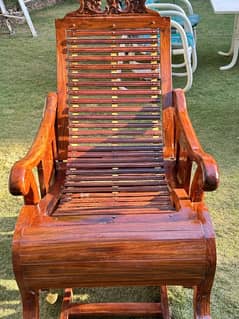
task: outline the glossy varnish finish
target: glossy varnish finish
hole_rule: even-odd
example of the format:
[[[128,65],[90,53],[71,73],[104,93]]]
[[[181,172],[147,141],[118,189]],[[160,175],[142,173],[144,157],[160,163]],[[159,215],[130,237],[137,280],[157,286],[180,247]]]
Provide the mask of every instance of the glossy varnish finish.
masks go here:
[[[135,29],[133,24],[127,21],[128,28],[100,31],[79,29],[66,31],[66,39],[63,43],[62,50],[66,56],[67,65],[66,69],[67,83],[69,142],[68,147],[66,176],[63,194],[54,216],[86,214],[113,214],[146,212],[156,212],[173,209],[170,203],[169,193],[165,177],[163,158],[162,127],[160,119],[161,115],[160,101],[161,85],[159,78],[160,60],[158,29]],[[138,202],[134,203],[137,196]]]
[[[203,201],[203,192],[216,189],[218,182],[217,166],[212,157],[204,153],[197,139],[187,114],[185,98],[181,90],[172,91],[171,82],[170,51],[170,21],[146,10],[143,3],[133,2],[122,10],[114,3],[109,2],[105,10],[101,10],[96,2],[81,2],[80,9],[56,21],[57,43],[58,91],[47,96],[45,112],[39,132],[27,156],[15,164],[10,174],[10,189],[13,194],[24,196],[25,201],[16,226],[13,243],[13,267],[22,298],[24,319],[39,319],[38,293],[40,289],[55,288],[65,288],[61,319],[76,318],[80,315],[111,316],[115,315],[138,316],[162,314],[164,319],[169,319],[166,284],[194,287],[194,313],[196,319],[210,319],[210,295],[216,264],[214,232],[207,209]],[[75,304],[72,300],[72,291],[69,287],[160,286],[161,303],[123,303]]]

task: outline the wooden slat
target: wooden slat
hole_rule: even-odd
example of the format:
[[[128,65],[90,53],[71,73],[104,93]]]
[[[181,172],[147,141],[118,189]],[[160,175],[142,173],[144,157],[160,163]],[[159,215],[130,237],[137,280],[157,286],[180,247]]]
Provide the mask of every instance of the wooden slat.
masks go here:
[[[72,114],[70,115],[72,120],[92,120],[90,121],[97,120],[152,120],[160,120],[160,118],[159,114],[157,115],[142,115],[137,113],[134,115],[135,114],[120,115],[116,114],[110,115],[101,114],[103,115],[94,115],[90,114],[84,115],[76,115]]]
[[[86,169],[97,168],[108,168],[112,169],[121,168],[130,168],[134,169],[139,168],[147,168],[151,167],[153,168],[158,167],[162,167],[162,163],[158,161],[136,162],[129,161],[125,162],[115,159],[117,160],[110,162],[112,161],[107,162],[99,161],[91,162],[87,161],[83,164],[79,162],[75,161],[71,162],[70,160],[67,164],[67,168],[82,168]]]
[[[102,187],[93,186],[91,187],[65,187],[63,191],[63,193],[78,193],[103,192],[112,192],[116,191],[121,192],[121,191],[126,192],[133,192],[140,191],[144,192],[153,191],[158,191],[162,189],[167,193],[167,189],[166,185],[146,186],[142,185],[130,186],[129,187],[125,186],[113,186],[114,185],[107,187],[108,186]]]
[[[123,214],[119,215],[112,214],[102,215],[96,216],[98,215],[81,215],[81,218],[77,217],[75,219],[72,215],[70,218],[66,216],[60,219],[61,225],[67,225],[71,224],[78,225],[86,225],[97,224],[104,221],[105,222],[111,223],[112,221],[117,222],[121,224],[127,225],[129,223],[144,223],[149,221],[153,223],[184,221],[189,219],[188,213],[184,214],[181,212],[179,213],[175,211],[170,214],[147,214],[147,218],[146,220],[144,214],[131,214],[127,215]],[[191,219],[195,217],[191,211]],[[107,200],[107,198],[102,198],[102,200]]]
[[[55,211],[53,215],[60,214],[76,216],[77,213],[83,216],[95,216],[96,222],[98,222],[96,216],[105,215],[106,217],[106,221],[120,223],[118,219],[119,216],[126,216],[133,215],[138,217],[140,214],[144,214],[144,210],[146,214],[151,216],[157,214],[161,215],[166,214],[171,212],[173,216],[173,211],[169,209],[169,205],[167,201],[160,204],[160,202],[149,205],[147,202],[139,202],[138,205],[130,203],[130,205],[120,202],[115,202],[114,205],[109,201],[107,202],[99,202],[94,206],[89,205],[89,203],[85,202],[81,202],[73,200],[60,204],[56,212]],[[107,216],[113,216],[111,221]],[[147,221],[145,218],[145,224]]]
[[[75,143],[119,143],[158,143],[162,142],[162,139],[160,138],[151,138],[139,137],[123,138],[125,137],[120,138],[116,137],[106,137],[108,138],[102,137],[81,137],[83,138],[76,137],[75,139],[73,135],[70,139],[69,137],[69,142],[74,144]]]
[[[85,176],[75,175],[71,174],[73,175],[67,175],[67,181],[105,181],[106,183],[110,181],[133,181],[141,180],[145,181],[160,180],[164,180],[164,176],[162,173],[161,175],[151,174],[145,175],[147,174],[138,175],[134,174],[128,175],[121,174],[113,175],[110,177],[106,175],[92,176]]]
[[[85,210],[84,208],[80,209],[74,208],[76,209],[68,209],[70,210],[64,209],[57,209],[57,210],[54,214],[54,216],[71,216],[92,215],[102,215],[113,214],[117,215],[118,214],[122,215],[135,214],[135,215],[142,214],[148,215],[149,214],[167,214],[173,211],[167,207],[169,206],[167,204],[165,207],[159,208],[160,207],[154,208],[147,208],[143,207],[134,209],[133,208],[127,209],[126,208],[122,209],[118,209],[115,207],[112,209],[100,209],[96,210],[96,209]]]
[[[114,123],[110,122],[106,123],[98,123],[80,122],[73,122],[69,124],[69,128],[72,129],[72,128],[83,129],[87,129],[91,128],[96,129],[100,128],[100,129],[104,128],[111,129],[113,133],[113,129],[117,129],[122,128],[128,129],[132,128],[137,129],[154,129],[161,130],[161,126],[160,123],[131,123]]]
[[[155,95],[159,94],[158,91],[159,90],[139,90],[133,89],[135,90],[128,90],[130,89],[124,90],[120,89],[116,90],[108,89],[98,90],[94,88],[90,90],[89,89],[85,90],[83,89],[69,90],[68,93],[70,95],[88,95],[88,94],[92,95],[92,94],[97,96],[98,95],[135,95],[133,96],[142,95]]]
[[[167,211],[168,207],[168,201],[155,203],[151,204],[146,202],[141,202],[137,204],[134,204],[130,203],[130,205],[115,202],[114,204],[104,203],[99,202],[94,206],[92,206],[87,203],[83,203],[71,200],[71,201],[65,203],[63,202],[62,201],[63,205],[59,204],[58,212],[63,212],[68,214],[72,214],[76,212],[80,212],[82,214],[94,214],[98,213],[102,214],[103,211],[106,215],[109,211],[115,211],[115,214],[119,214],[123,211],[128,211],[128,212],[132,210],[133,212],[146,210],[150,209],[154,209],[159,213],[165,209],[165,207]]]
[[[127,72],[122,73],[98,72],[91,73],[85,72],[80,72],[76,73],[70,71],[68,75],[69,79],[119,79],[117,78],[123,79],[136,78],[140,77],[145,78],[155,78],[159,77],[159,72],[153,70],[149,70],[149,72],[143,70],[141,71],[136,73],[132,72],[133,73]]]
[[[96,37],[97,36],[103,37],[104,36],[112,36],[131,35],[158,35],[158,30],[152,29],[142,29],[138,28],[130,29],[125,28],[122,30],[119,29],[111,30],[104,29],[100,30],[82,30],[78,29],[72,30],[67,30],[67,37],[77,37],[85,36],[87,37],[92,36]]]
[[[89,64],[69,63],[68,65],[68,69],[71,70],[93,70],[95,71],[97,67],[97,70],[128,70],[143,69],[147,69],[151,70],[157,68],[158,68],[158,64],[152,63],[134,63],[124,64],[120,63],[114,64]]]
[[[154,157],[141,157],[137,158],[133,157],[134,158],[129,157],[125,157],[120,159],[117,157],[113,158],[109,157],[103,158],[80,158],[72,157],[74,158],[69,157],[67,164],[67,168],[76,165],[85,167],[84,164],[98,164],[99,162],[102,164],[113,164],[109,167],[115,168],[113,167],[118,167],[117,165],[120,163],[134,163],[132,162],[139,163],[136,165],[139,165],[143,163],[143,166],[147,166],[148,164],[152,164],[156,163],[157,165],[155,166],[158,166],[158,164],[163,165],[163,161],[158,158]]]
[[[96,82],[95,79],[90,80],[90,79],[86,81],[87,80],[82,81],[79,79],[75,79],[75,82],[70,79],[68,79],[68,87],[73,87],[77,85],[80,85],[81,87],[85,86],[89,86],[92,87],[93,83],[95,87],[122,87],[145,87],[158,87],[159,85],[159,80],[157,81],[153,81],[150,79],[145,78],[141,81],[138,80],[140,79],[128,81],[127,79],[125,80],[117,79],[110,81],[106,81],[102,80]]]
[[[89,130],[91,129],[85,130],[74,130],[70,129],[69,132],[72,136],[85,136],[90,135],[88,136],[99,135],[113,136],[115,135],[119,136],[120,135],[128,135],[133,136],[137,135],[152,136],[156,136],[161,135],[161,132],[156,130],[148,130],[146,131],[141,129],[139,130],[95,130]]]
[[[94,198],[89,197],[85,202],[85,198],[75,197],[70,194],[66,194],[60,202],[59,204],[59,208],[67,209],[71,209],[71,208],[79,210],[82,209],[87,209],[87,211],[90,211],[98,209],[104,209],[106,210],[111,209],[115,209],[115,213],[117,213],[118,209],[125,209],[127,210],[139,208],[140,209],[144,209],[153,208],[160,209],[167,204],[167,209],[171,208],[169,201],[169,197],[162,192],[162,195],[158,196],[156,200],[146,200],[140,200],[136,202],[133,200],[133,196],[128,198],[132,200],[125,200],[125,197],[119,201],[113,200],[109,197],[102,198],[92,197]],[[93,198],[95,202],[91,202]],[[114,198],[117,199],[117,197]],[[93,194],[95,193],[90,193]]]
[[[118,174],[124,173],[126,174],[141,173],[139,174],[146,173],[152,173],[152,172],[156,174],[159,173],[163,173],[165,172],[162,164],[158,166],[160,167],[147,167],[146,165],[146,168],[140,167],[135,167],[129,168],[129,166],[121,168],[113,169],[115,168],[103,168],[101,167],[97,169],[88,169],[84,166],[79,169],[74,168],[74,170],[68,170],[66,171],[66,175],[75,175],[77,174],[82,175],[86,175],[88,176],[98,174],[96,175],[103,174],[108,175],[112,175],[113,173]]]
[[[167,208],[169,208],[169,204],[168,200],[163,198],[162,201],[158,201],[153,203],[149,203],[148,201],[139,201],[138,203],[132,202],[127,203],[123,202],[119,202],[115,201],[112,205],[112,200],[104,201],[100,201],[95,203],[95,205],[92,205],[90,201],[86,202],[78,200],[71,200],[67,199],[60,202],[58,209],[58,213],[62,206],[62,211],[68,211],[69,213],[74,212],[75,208],[78,212],[80,209],[81,213],[86,210],[91,213],[96,210],[99,209],[107,211],[110,209],[115,209],[115,213],[116,215],[119,209],[123,209],[128,211],[131,209],[142,209],[155,208],[160,210],[161,211],[163,206],[167,206]]]
[[[158,196],[167,196],[169,195],[167,191],[167,194],[164,193],[159,190],[155,190],[157,191],[141,192],[139,192],[137,191],[133,193],[127,192],[112,192],[111,194],[107,193],[93,193],[85,196],[84,194],[72,194],[70,195],[72,199],[79,198],[93,198],[91,199],[98,198],[112,198],[114,199],[123,198],[123,200],[125,200],[131,198],[131,199],[136,197],[138,202],[138,197],[140,198],[146,196],[151,196],[155,199]],[[66,197],[69,195],[64,194],[61,196]]]
[[[108,145],[94,146],[87,146],[81,145],[75,146],[69,145],[68,150],[71,151],[85,151],[90,152],[88,151],[101,152],[116,152],[123,151],[121,152],[134,151],[162,151],[162,144],[158,144],[156,145],[134,145],[126,146],[118,145],[116,146],[112,145],[106,146]]]
[[[114,62],[128,61],[139,62],[150,62],[155,61],[159,62],[159,57],[155,56],[143,55],[131,56],[133,55],[121,56],[113,56],[93,55],[88,55],[82,56],[84,55],[80,56],[68,56],[66,59],[66,61],[72,62],[89,61],[96,61],[103,62],[101,61]]]
[[[142,160],[142,158],[147,158],[149,159],[154,158],[161,159],[162,163],[163,162],[162,157],[162,151],[160,152],[152,151],[151,153],[150,151],[146,152],[145,153],[141,152],[138,153],[130,150],[128,155],[127,152],[121,152],[118,154],[114,152],[97,152],[91,151],[87,152],[75,151],[69,151],[68,156],[69,154],[69,159],[79,158],[80,159],[88,159],[88,160],[96,158],[97,159],[115,159],[119,158],[124,159],[129,157],[127,156],[132,156],[133,158],[137,158],[136,157],[140,160]]]
[[[66,187],[93,187],[97,186],[104,187],[110,186],[114,187],[129,186],[161,186],[159,187],[167,185],[166,184],[165,180],[160,180],[156,179],[152,181],[152,180],[147,181],[142,178],[143,179],[131,180],[106,180],[100,181],[102,180],[95,181],[91,180],[89,181],[69,180],[66,181],[65,184]]]
[[[97,112],[102,113],[126,112],[128,113],[133,112],[139,112],[143,114],[146,113],[153,113],[153,115],[158,114],[159,117],[159,108],[157,107],[137,106],[119,106],[115,107],[109,106],[100,106],[96,107],[92,106],[77,106],[71,107],[73,106],[69,107],[69,112],[76,113],[93,113]]]
[[[147,37],[147,33],[145,38],[134,37],[128,38],[121,37],[117,38],[112,37],[106,38],[93,38],[95,37],[89,38],[84,38],[82,37],[78,39],[70,39],[68,38],[66,42],[67,45],[72,44],[70,45],[83,44],[92,44],[100,46],[100,45],[105,44],[115,45],[114,44],[120,45],[129,44],[129,45],[136,44],[158,44],[158,39],[154,37],[154,38]],[[157,49],[158,48],[154,49],[157,50]]]
[[[142,210],[150,208],[162,209],[162,207],[166,207],[166,210],[170,208],[169,199],[166,195],[159,196],[157,201],[138,201],[137,203],[134,201],[113,201],[106,197],[109,201],[103,201],[98,199],[94,204],[91,197],[91,201],[82,201],[81,198],[70,198],[71,195],[69,195],[64,198],[64,200],[60,201],[58,209],[61,209],[69,211],[76,209],[77,210],[84,210],[88,212],[92,213],[92,211],[100,210],[104,209],[106,211],[111,210],[115,210],[115,214],[117,214],[118,210],[123,209],[128,211],[131,209],[140,209]]]
[[[115,157],[87,158],[73,158],[69,157],[68,162],[69,163],[73,163],[73,165],[79,163],[77,164],[92,163],[98,163],[99,161],[102,163],[112,163],[112,167],[113,167],[119,163],[133,163],[131,162],[138,163],[152,163],[163,164],[163,160],[158,157],[146,156],[141,156],[137,157],[127,156],[119,158],[120,157],[116,156]]]
[[[71,54],[81,53],[85,53],[89,54],[94,53],[101,53],[99,54],[106,53],[116,53],[121,52],[125,53],[132,52],[141,52],[139,53],[146,52],[153,52],[157,51],[157,47],[156,48],[151,46],[140,46],[134,47],[126,46],[128,47],[123,46],[123,47],[119,45],[120,46],[114,47],[111,46],[107,47],[100,46],[96,47],[77,47],[69,47],[65,50]],[[156,47],[157,45],[157,43],[155,43]]]

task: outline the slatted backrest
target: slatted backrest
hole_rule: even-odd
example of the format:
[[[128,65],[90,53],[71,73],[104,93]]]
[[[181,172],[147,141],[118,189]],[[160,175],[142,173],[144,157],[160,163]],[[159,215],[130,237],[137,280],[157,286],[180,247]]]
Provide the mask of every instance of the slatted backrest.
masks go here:
[[[168,123],[163,130],[162,137],[161,104],[167,113],[167,108],[171,106],[170,34],[170,24],[168,19],[159,17],[155,12],[140,8],[138,13],[132,13],[132,8],[125,13],[109,10],[109,5],[107,10],[103,13],[95,12],[90,15],[88,9],[81,8],[77,11],[56,22],[57,33],[58,87],[59,104],[58,109],[58,139],[59,159],[75,162],[75,158],[91,150],[103,151],[107,148],[119,152],[116,156],[123,161],[122,152],[127,149],[129,155],[137,167],[135,151],[140,152],[147,150],[162,149],[162,140],[164,136],[164,144],[172,145],[172,132],[168,133],[172,123]],[[167,114],[167,121],[173,119]],[[165,141],[165,135],[169,135],[169,139]],[[143,156],[140,161],[145,160]]]

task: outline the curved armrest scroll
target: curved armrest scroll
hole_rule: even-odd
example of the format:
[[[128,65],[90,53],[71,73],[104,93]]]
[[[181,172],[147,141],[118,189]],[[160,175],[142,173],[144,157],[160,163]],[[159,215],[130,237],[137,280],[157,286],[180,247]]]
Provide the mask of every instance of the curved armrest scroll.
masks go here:
[[[14,195],[23,195],[26,204],[35,204],[39,202],[40,197],[36,180],[32,171],[35,168],[39,168],[40,164],[43,172],[44,180],[45,185],[50,180],[56,156],[55,126],[55,122],[57,105],[57,93],[49,93],[46,99],[45,109],[42,121],[39,129],[31,148],[25,157],[14,164],[11,170],[9,180],[9,186],[10,192]]]
[[[218,168],[216,162],[212,156],[204,152],[198,140],[189,118],[187,110],[185,97],[184,92],[180,89],[178,89],[173,92],[173,97],[175,109],[175,126],[177,131],[178,131],[176,143],[181,144],[185,149],[189,158],[197,163],[198,167],[196,175],[197,179],[197,183],[200,188],[205,191],[211,191],[215,190],[218,186],[219,180]]]

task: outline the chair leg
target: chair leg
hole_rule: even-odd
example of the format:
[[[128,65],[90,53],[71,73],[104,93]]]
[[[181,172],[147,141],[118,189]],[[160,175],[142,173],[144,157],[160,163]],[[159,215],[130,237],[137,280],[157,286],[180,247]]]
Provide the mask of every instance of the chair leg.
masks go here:
[[[73,300],[73,290],[70,288],[66,288],[65,291],[63,298],[62,307],[60,315],[60,319],[68,319],[69,317],[69,313],[68,315],[67,309],[72,302]]]
[[[161,286],[160,289],[161,301],[160,299],[161,307],[162,315],[163,319],[170,319],[169,309],[168,298],[167,290],[167,286]]]
[[[22,300],[23,314],[23,319],[39,319],[39,296],[38,292],[34,292],[31,291],[27,292],[21,293]]]
[[[205,278],[201,283],[196,286],[194,286],[194,296],[193,300],[194,306],[194,319],[211,319],[210,310],[210,299],[216,268],[216,251],[215,238],[212,237],[207,239],[207,268],[205,274]],[[209,223],[211,223],[207,214],[204,214],[205,218],[207,218]],[[207,235],[211,235],[210,233]]]
[[[195,287],[194,288],[194,319],[211,319],[210,310],[210,296],[211,292],[210,288],[209,291],[206,286],[206,285],[203,284]]]

